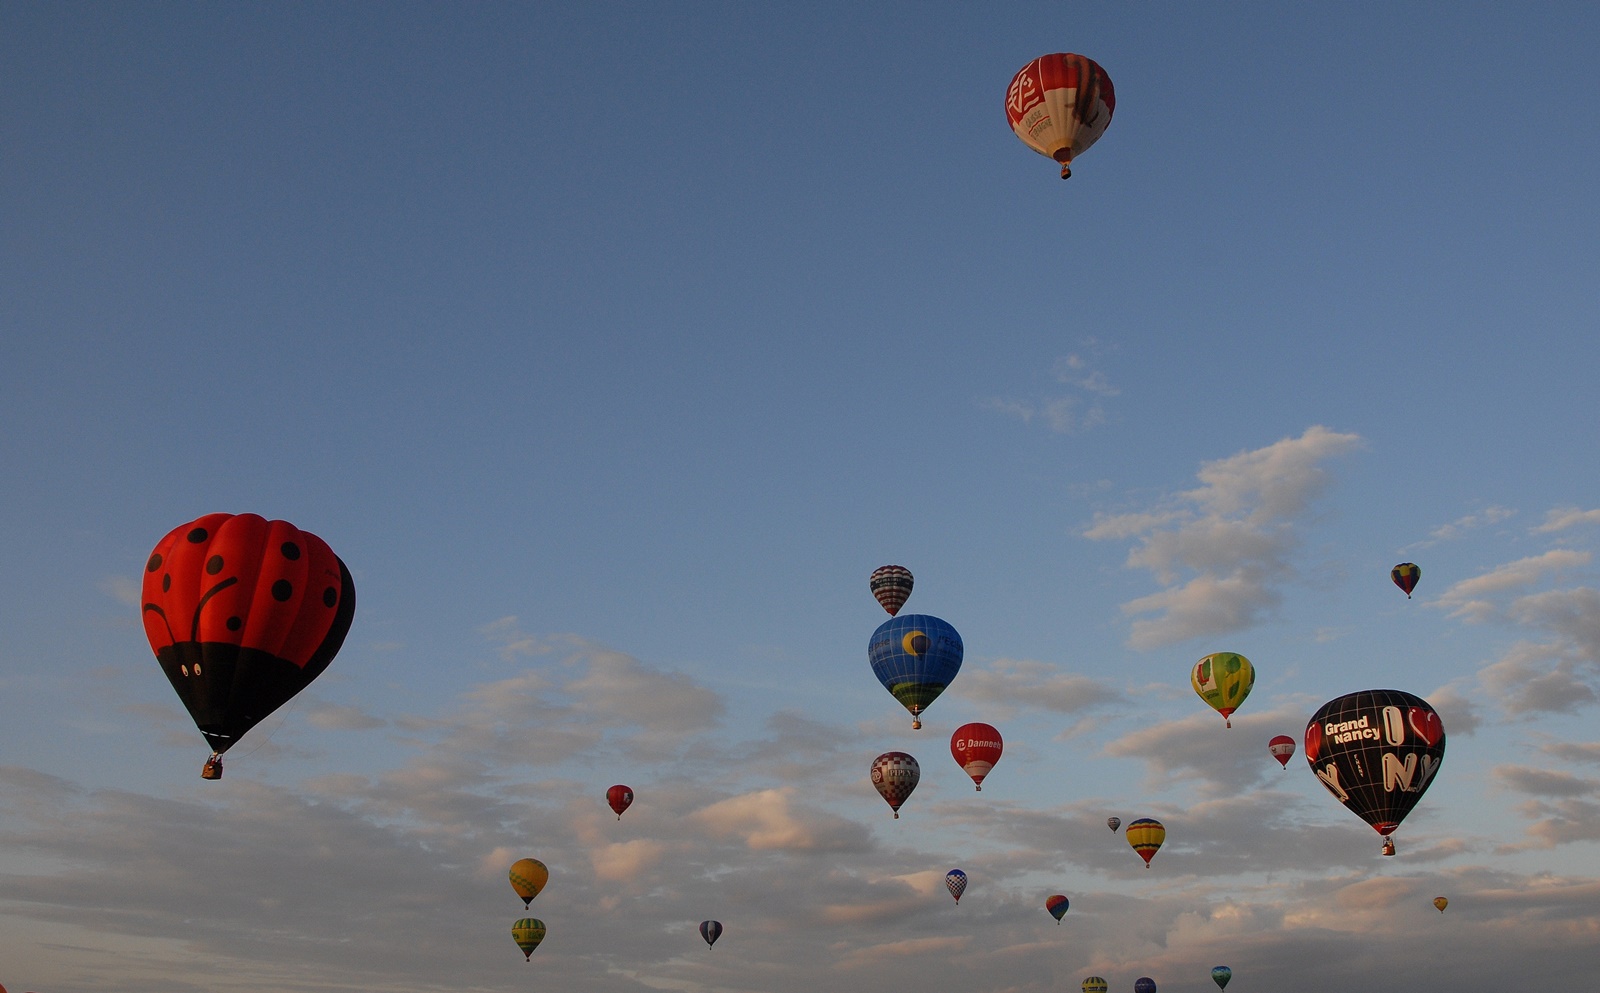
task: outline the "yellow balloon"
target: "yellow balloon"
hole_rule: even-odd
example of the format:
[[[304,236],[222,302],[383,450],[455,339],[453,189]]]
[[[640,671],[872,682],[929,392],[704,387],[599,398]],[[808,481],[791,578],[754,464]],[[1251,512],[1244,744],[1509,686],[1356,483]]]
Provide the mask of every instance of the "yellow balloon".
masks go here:
[[[1449,902],[1446,897],[1441,896],[1436,898],[1432,901],[1434,906],[1442,913],[1444,912]]]
[[[1129,844],[1144,860],[1148,869],[1150,862],[1163,843],[1166,833],[1164,827],[1159,821],[1149,818],[1141,818],[1130,823],[1123,832]]]
[[[547,867],[537,859],[523,858],[514,863],[511,867],[509,873],[510,882],[517,895],[522,898],[526,907],[540,893],[548,881],[549,875]]]
[[[1231,715],[1244,701],[1253,686],[1256,674],[1248,658],[1233,652],[1218,652],[1206,656],[1196,663],[1191,674],[1191,683],[1194,690],[1205,702],[1224,717],[1227,727],[1231,727]]]

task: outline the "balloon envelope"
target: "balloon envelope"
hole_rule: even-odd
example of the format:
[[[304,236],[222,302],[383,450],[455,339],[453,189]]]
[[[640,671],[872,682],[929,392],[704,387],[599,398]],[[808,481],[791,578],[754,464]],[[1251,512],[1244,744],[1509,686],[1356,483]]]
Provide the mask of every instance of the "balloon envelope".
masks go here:
[[[1164,827],[1159,821],[1149,818],[1141,818],[1130,823],[1124,833],[1125,837],[1130,845],[1144,860],[1148,869],[1150,862],[1163,843],[1166,833]]]
[[[1045,904],[1046,909],[1059,923],[1067,912],[1069,908],[1069,899],[1063,895],[1052,895],[1046,899]]]
[[[1269,753],[1280,762],[1281,766],[1286,767],[1287,763],[1296,750],[1294,739],[1287,735],[1278,735],[1269,740]]]
[[[950,870],[946,877],[945,881],[947,888],[956,902],[958,903],[967,886],[967,876],[963,870],[957,868]]]
[[[532,858],[522,858],[513,863],[509,871],[510,882],[517,895],[522,898],[526,907],[542,890],[548,882],[549,875],[547,867],[540,861]]]
[[[530,918],[524,918],[516,921],[512,927],[512,936],[518,947],[525,952],[525,962],[546,936],[546,926],[541,920]]]
[[[723,926],[720,921],[708,920],[701,923],[699,929],[701,935],[709,947],[714,945],[723,932]]]
[[[1157,993],[1157,986],[1154,980],[1148,977],[1141,977],[1135,981],[1134,987],[1135,993]]]
[[[960,636],[950,624],[936,617],[914,614],[894,617],[880,625],[869,641],[869,661],[876,676],[884,686],[913,716],[913,728],[921,728],[919,716],[946,688],[961,668],[964,648]]]
[[[202,734],[217,754],[228,751],[244,734],[303,689],[328,667],[347,635],[354,617],[355,595],[350,571],[322,539],[281,520],[270,521],[253,514],[210,514],[171,530],[152,550],[142,584],[142,623],[158,662]]]
[[[1395,566],[1391,572],[1392,581],[1410,598],[1413,591],[1420,577],[1420,568],[1413,563],[1402,563]]]
[[[920,767],[915,758],[905,752],[891,751],[878,756],[870,766],[869,773],[873,785],[891,807],[897,820],[899,808],[914,790],[920,780]]]
[[[904,567],[896,565],[886,565],[874,570],[868,580],[871,591],[882,607],[892,616],[897,615],[912,591],[914,581],[911,572]]]
[[[634,799],[634,794],[630,787],[619,784],[610,787],[607,791],[607,803],[615,813],[619,820],[624,811],[630,807]]]
[[[1211,971],[1211,976],[1214,982],[1221,988],[1225,989],[1226,985],[1231,979],[1232,973],[1230,968],[1226,966],[1216,966]]]
[[[1069,178],[1071,161],[1095,143],[1109,125],[1115,108],[1115,93],[1108,74],[1090,58],[1070,53],[1055,53],[1035,59],[1015,74],[1006,93],[1006,115],[1013,132],[1029,147],[1061,164],[1062,179]]]
[[[1323,705],[1308,723],[1305,734],[1305,756],[1311,768],[1333,796],[1387,839],[1419,801],[1439,769],[1445,750],[1445,733],[1438,714],[1424,699],[1399,690],[1369,690],[1343,695]]]
[[[951,749],[953,757],[974,782],[977,789],[981,791],[981,784],[1000,758],[1003,751],[1003,740],[999,731],[990,724],[974,722],[963,725],[954,732],[951,739]]]
[[[1447,907],[1449,902],[1446,897],[1441,896],[1436,898],[1432,901],[1433,904],[1442,914]]]
[[[1084,979],[1082,983],[1082,993],[1108,993],[1109,987],[1107,980],[1102,977],[1092,976]]]
[[[1107,825],[1112,832],[1116,832],[1122,824],[1120,817],[1113,816],[1107,818]]]
[[[1247,658],[1236,653],[1218,652],[1205,656],[1194,665],[1191,675],[1191,683],[1194,690],[1205,702],[1225,718],[1226,726],[1231,727],[1231,714],[1242,704],[1252,688],[1255,678],[1254,668]]]

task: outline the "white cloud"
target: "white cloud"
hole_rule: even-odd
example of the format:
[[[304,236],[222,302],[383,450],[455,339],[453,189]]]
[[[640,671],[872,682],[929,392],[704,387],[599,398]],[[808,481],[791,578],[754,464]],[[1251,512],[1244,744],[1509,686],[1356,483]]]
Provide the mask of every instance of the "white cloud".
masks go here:
[[[1564,530],[1584,524],[1600,524],[1600,509],[1582,510],[1576,507],[1564,507],[1548,511],[1544,522],[1532,529],[1533,533],[1549,533]]]
[[[1498,566],[1480,575],[1456,583],[1437,597],[1435,605],[1450,612],[1451,616],[1471,621],[1486,621],[1502,615],[1503,611],[1489,598],[1495,595],[1549,581],[1573,569],[1588,565],[1592,559],[1591,553],[1562,549],[1555,549],[1536,556],[1532,556]]]
[[[950,693],[954,696],[1015,709],[1036,708],[1064,714],[1075,714],[1104,704],[1123,700],[1123,694],[1109,683],[1064,671],[1055,665],[1029,660],[996,659],[985,667],[967,666]]]
[[[1038,420],[1055,433],[1068,434],[1080,433],[1107,422],[1109,418],[1104,404],[1104,400],[1120,395],[1121,390],[1111,384],[1104,372],[1093,367],[1091,359],[1082,354],[1072,353],[1057,359],[1053,367],[1054,378],[1068,392],[1027,400],[1004,398],[989,398],[980,402],[980,407],[1017,418],[1027,424]],[[1099,343],[1091,339],[1083,342],[1091,354],[1100,351]]]
[[[1452,522],[1435,528],[1429,535],[1430,540],[1419,544],[1425,546],[1459,538],[1471,531],[1496,524],[1515,515],[1516,510],[1495,505],[1486,508],[1478,513],[1465,515]]]

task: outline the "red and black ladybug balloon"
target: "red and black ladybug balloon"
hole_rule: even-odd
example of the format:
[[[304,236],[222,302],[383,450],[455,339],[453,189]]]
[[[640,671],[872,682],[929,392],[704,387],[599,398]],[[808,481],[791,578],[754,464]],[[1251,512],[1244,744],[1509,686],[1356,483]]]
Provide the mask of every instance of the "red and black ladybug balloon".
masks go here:
[[[323,540],[284,521],[268,521],[254,514],[234,515],[211,514],[174,529],[157,544],[147,563],[142,592],[144,630],[161,666],[214,753],[204,776],[220,778],[220,754],[324,671],[342,645],[353,620],[355,597],[351,572]]]
[[[1306,759],[1322,783],[1342,804],[1368,822],[1386,840],[1424,794],[1439,769],[1445,750],[1445,733],[1438,713],[1422,698],[1399,690],[1369,690],[1346,694],[1323,705],[1307,725],[1304,742]],[[1386,841],[1384,854],[1393,854],[1392,844]]]

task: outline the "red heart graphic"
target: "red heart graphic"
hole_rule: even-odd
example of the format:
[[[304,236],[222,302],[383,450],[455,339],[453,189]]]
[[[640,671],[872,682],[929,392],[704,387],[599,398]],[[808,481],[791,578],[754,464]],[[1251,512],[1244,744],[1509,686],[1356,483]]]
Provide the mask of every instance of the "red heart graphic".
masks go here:
[[[1408,722],[1412,730],[1430,747],[1436,746],[1444,737],[1442,722],[1436,712],[1418,707],[1410,707],[1408,711]]]
[[[1305,736],[1305,754],[1309,762],[1314,763],[1318,760],[1323,742],[1323,731],[1320,723],[1313,723],[1308,725]]]

